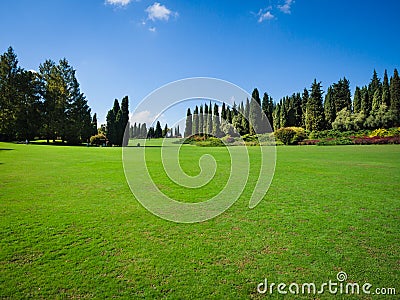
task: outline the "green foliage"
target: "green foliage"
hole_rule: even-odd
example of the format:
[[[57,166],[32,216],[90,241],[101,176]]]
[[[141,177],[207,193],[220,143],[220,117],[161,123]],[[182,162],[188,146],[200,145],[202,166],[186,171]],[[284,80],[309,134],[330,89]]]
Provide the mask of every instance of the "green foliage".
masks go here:
[[[297,144],[307,138],[307,136],[304,129],[300,127],[282,127],[274,132],[275,137],[280,140],[280,141],[286,145]]]
[[[311,93],[307,103],[306,110],[306,129],[310,131],[319,130],[324,130],[324,118],[325,120],[322,102],[322,96],[323,92],[321,87],[321,83],[316,81],[315,79],[311,87]]]
[[[357,113],[352,114],[347,108],[344,108],[338,113],[336,118],[334,122],[332,123],[332,127],[334,130],[343,131],[360,130],[364,128],[365,116],[363,112]]]
[[[90,144],[93,145],[98,145],[96,146],[105,145],[107,141],[107,140],[105,135],[100,133],[100,134],[95,135],[90,137]]]

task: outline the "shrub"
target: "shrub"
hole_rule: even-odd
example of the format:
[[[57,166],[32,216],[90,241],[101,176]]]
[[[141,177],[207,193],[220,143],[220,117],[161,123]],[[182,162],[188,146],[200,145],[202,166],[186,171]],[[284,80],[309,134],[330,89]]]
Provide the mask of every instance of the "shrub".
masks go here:
[[[383,137],[388,136],[389,133],[388,130],[384,129],[377,129],[373,131],[369,136],[370,137]]]
[[[102,145],[107,143],[107,140],[105,135],[101,133],[90,137],[90,144],[93,145],[98,145],[96,146]]]
[[[302,141],[307,137],[304,129],[299,127],[284,127],[275,131],[274,135],[277,138],[286,145],[295,144],[297,144]]]

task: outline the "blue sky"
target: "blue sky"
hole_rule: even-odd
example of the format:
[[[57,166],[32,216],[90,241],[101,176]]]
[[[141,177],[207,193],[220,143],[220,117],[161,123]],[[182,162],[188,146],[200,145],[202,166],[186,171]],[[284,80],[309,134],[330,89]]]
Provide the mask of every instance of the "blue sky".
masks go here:
[[[322,82],[324,89],[345,75],[350,81],[353,92],[355,86],[367,84],[375,67],[380,77],[387,68],[390,76],[400,64],[399,15],[400,1],[282,0],[247,1],[243,0],[200,0],[196,1],[170,0],[86,0],[5,0],[0,2],[0,51],[4,53],[10,44],[17,53],[21,66],[27,69],[37,69],[40,63],[49,58],[55,60],[66,57],[77,71],[77,77],[93,111],[98,113],[99,121],[104,122],[107,110],[111,108],[114,99],[129,95],[131,109],[153,90],[169,82],[188,77],[202,76],[220,78],[238,85],[250,93],[256,86],[262,94],[266,90],[277,102],[282,97],[309,88],[314,78]]]

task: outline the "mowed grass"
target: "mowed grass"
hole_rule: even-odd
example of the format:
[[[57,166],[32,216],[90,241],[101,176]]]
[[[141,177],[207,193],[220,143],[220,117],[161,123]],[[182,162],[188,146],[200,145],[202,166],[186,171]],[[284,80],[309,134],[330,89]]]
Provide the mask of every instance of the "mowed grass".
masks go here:
[[[276,173],[268,193],[256,208],[248,210],[248,203],[257,172],[251,172],[248,186],[239,200],[226,212],[214,219],[196,224],[178,224],[160,219],[144,209],[131,193],[124,176],[120,148],[65,147],[0,143],[0,297],[21,298],[100,298],[235,299],[280,297],[275,290],[273,296],[257,294],[257,284],[264,281],[287,284],[309,282],[322,283],[336,280],[336,274],[341,270],[348,274],[348,282],[371,283],[374,287],[394,287],[399,294],[400,262],[400,147],[395,145],[369,146],[343,146],[325,147],[309,146],[277,147]],[[164,192],[183,201],[202,200],[217,193],[226,178],[226,168],[229,164],[226,149],[185,146],[181,152],[182,167],[195,175],[198,170],[198,159],[202,154],[211,153],[219,163],[218,174],[206,187],[199,190],[183,190],[166,179],[158,161],[161,148],[147,148],[151,173]],[[249,148],[253,170],[257,170],[257,147]],[[329,293],[315,297],[330,298]]]

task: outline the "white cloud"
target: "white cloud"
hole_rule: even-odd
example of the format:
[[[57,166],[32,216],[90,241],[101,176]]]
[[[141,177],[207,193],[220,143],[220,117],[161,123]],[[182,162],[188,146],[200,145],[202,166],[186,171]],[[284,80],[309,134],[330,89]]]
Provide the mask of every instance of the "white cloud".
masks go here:
[[[178,14],[179,13],[173,12],[165,6],[157,2],[154,3],[154,4],[150,6],[145,10],[148,14],[148,19],[153,20],[151,21],[161,20],[168,21],[171,15],[172,16],[177,16]]]
[[[119,6],[125,6],[129,4],[132,0],[106,0],[106,4],[114,5]]]
[[[286,14],[290,14],[291,12],[291,6],[294,2],[294,0],[285,0],[285,3],[282,5],[278,5],[278,9],[284,13]]]
[[[260,10],[257,15],[258,17],[258,22],[260,23],[266,20],[271,20],[275,18],[275,17],[269,10],[265,12],[265,10],[260,9]]]
[[[151,32],[156,32],[156,27],[150,27],[149,30]]]

